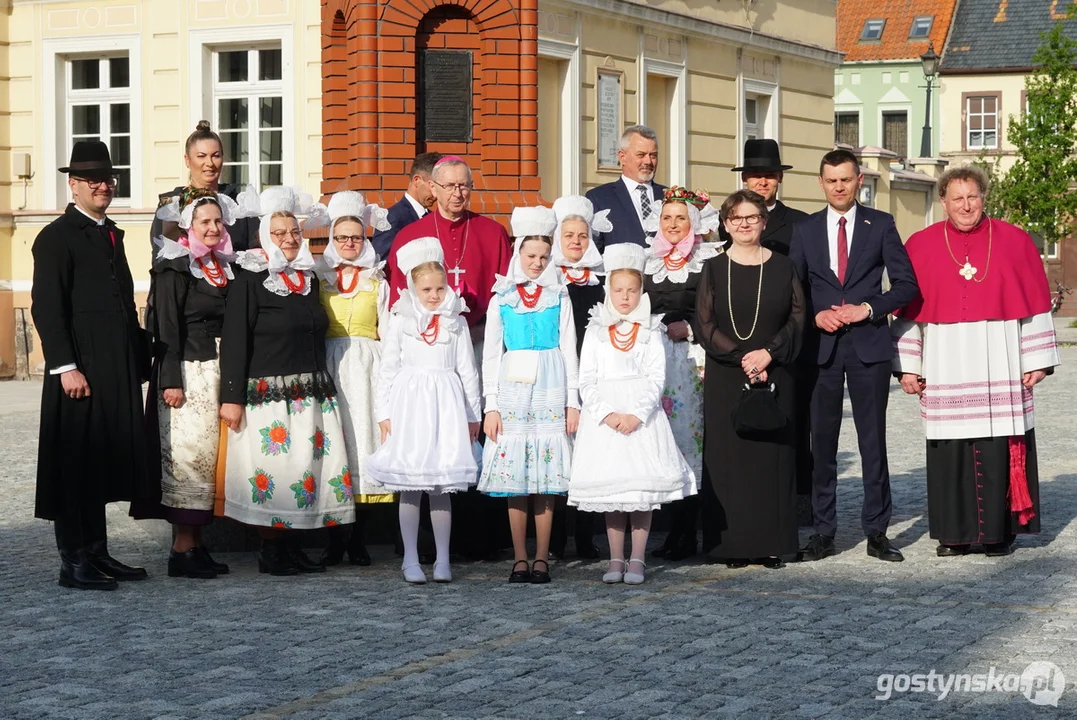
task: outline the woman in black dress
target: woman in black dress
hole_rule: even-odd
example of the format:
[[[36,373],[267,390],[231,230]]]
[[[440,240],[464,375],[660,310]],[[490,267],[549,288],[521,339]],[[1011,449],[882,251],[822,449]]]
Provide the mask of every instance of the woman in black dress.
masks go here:
[[[781,556],[795,554],[798,546],[796,503],[796,396],[791,366],[799,352],[805,319],[805,301],[793,264],[788,258],[761,247],[760,236],[768,218],[764,199],[758,194],[745,190],[733,194],[722,204],[721,217],[733,241],[725,254],[706,263],[697,298],[698,341],[706,349],[704,463],[718,503],[712,512],[704,512],[704,535],[715,543],[709,552],[710,559],[738,568],[755,561],[769,568],[782,567]],[[734,429],[731,411],[748,383],[773,383],[786,425],[778,431],[741,437]]]

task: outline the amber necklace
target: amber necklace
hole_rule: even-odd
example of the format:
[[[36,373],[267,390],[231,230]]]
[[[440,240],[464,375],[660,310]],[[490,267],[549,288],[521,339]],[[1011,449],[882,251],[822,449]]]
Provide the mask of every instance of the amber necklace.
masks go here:
[[[533,293],[530,293],[525,290],[525,284],[523,283],[517,285],[517,291],[525,307],[531,309],[536,307],[543,290],[542,286],[538,285]]]
[[[742,336],[738,331],[733,312],[732,301],[732,270],[733,262],[730,254],[727,250],[728,271],[727,284],[727,302],[729,309],[729,315],[734,333],[740,341],[746,341],[752,337],[757,326],[761,302],[761,296],[763,272],[763,249],[761,245],[759,247],[759,277],[755,312],[753,320],[752,327],[747,336]]]
[[[298,282],[294,284],[288,276],[286,271],[278,273],[291,293],[302,293],[305,288],[306,282],[305,274],[301,271],[296,271]]]
[[[971,280],[977,283],[981,283],[985,281],[989,271],[993,234],[993,226],[990,218],[987,218],[988,229],[989,233],[986,265],[983,276],[977,279],[978,269],[972,265],[967,256],[963,265],[959,262],[954,254],[949,242],[948,235],[948,229],[949,221],[944,222],[944,237],[945,243],[953,261],[959,266],[959,274],[967,280]]]
[[[420,333],[421,338],[429,345],[433,345],[436,341],[439,333],[439,321],[440,315],[434,315],[429,322],[426,330]]]
[[[211,261],[210,265],[205,264],[201,258],[196,259],[197,264],[210,284],[216,287],[225,287],[228,283],[228,278],[223,268],[213,252],[211,250],[208,255]]]
[[[578,285],[587,285],[591,276],[591,271],[588,267],[584,269],[581,275],[574,276],[571,272],[571,268],[565,266],[561,266],[561,270],[566,279],[573,284]]]
[[[344,276],[343,269],[348,266],[341,265],[336,268],[337,280],[337,286],[339,294],[348,294],[355,290],[358,282],[360,272],[358,268],[353,268],[354,272],[352,276],[352,282],[346,289],[344,286]]]
[[[640,323],[634,321],[630,330],[622,333],[616,329],[619,323],[615,323],[609,326],[608,330],[611,344],[618,350],[624,352],[630,351],[635,345],[640,329]]]

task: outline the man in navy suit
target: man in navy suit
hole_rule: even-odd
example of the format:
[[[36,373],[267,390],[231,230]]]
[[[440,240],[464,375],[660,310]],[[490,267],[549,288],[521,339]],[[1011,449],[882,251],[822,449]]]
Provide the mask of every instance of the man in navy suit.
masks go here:
[[[838,439],[843,412],[844,389],[847,384],[861,453],[864,496],[861,519],[869,556],[896,563],[905,559],[886,536],[892,509],[886,447],[886,417],[893,353],[887,316],[916,298],[918,289],[912,266],[891,215],[859,204],[856,199],[863,179],[856,156],[846,150],[833,150],[822,158],[819,181],[829,206],[794,226],[790,256],[805,287],[810,313],[819,332],[813,346],[806,346],[804,352],[817,352],[819,374],[811,400],[811,422],[814,461],[812,497],[814,533],[800,553],[800,560],[818,560],[835,554],[837,462]],[[889,276],[890,290],[882,291],[883,270]]]
[[[434,166],[442,156],[436,152],[426,152],[416,156],[410,168],[410,180],[408,188],[402,198],[389,209],[387,219],[391,226],[389,230],[375,232],[371,240],[378,257],[383,260],[387,258],[394,239],[399,230],[424,216],[434,205],[436,198],[430,190],[430,180]]]
[[[601,252],[607,245],[630,242],[646,246],[646,238],[642,222],[654,211],[650,206],[650,201],[662,199],[665,187],[653,182],[658,165],[658,151],[657,136],[651,128],[641,125],[627,127],[620,139],[618,156],[622,169],[622,175],[618,180],[593,188],[585,194],[597,211],[610,209],[609,218],[615,229],[608,233],[595,233],[593,241]]]

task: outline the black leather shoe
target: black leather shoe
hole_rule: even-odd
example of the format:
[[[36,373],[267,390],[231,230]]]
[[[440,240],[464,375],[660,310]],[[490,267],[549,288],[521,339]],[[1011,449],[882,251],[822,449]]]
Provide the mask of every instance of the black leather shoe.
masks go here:
[[[335,566],[342,562],[346,549],[345,543],[331,534],[329,544],[323,551],[320,557],[320,561],[323,566]]]
[[[946,545],[940,544],[936,550],[937,557],[952,557],[963,556],[967,554],[970,548],[968,544],[962,545]]]
[[[326,572],[326,566],[321,562],[310,559],[300,547],[299,538],[295,538],[286,542],[286,551],[292,563],[300,573],[322,573]]]
[[[1003,543],[984,544],[985,555],[989,557],[998,557],[1010,555],[1015,551],[1011,543],[1007,542],[1001,542]]]
[[[745,559],[729,559],[725,561],[725,563],[727,568],[732,569],[740,569],[748,566],[749,562]]]
[[[372,562],[371,558],[364,544],[359,543],[357,544],[350,544],[347,551],[350,564],[357,566],[370,566]]]
[[[61,552],[61,566],[58,584],[63,587],[84,590],[114,590],[119,586],[115,579],[99,570],[95,565],[91,563],[83,549],[71,552]]]
[[[780,557],[766,557],[758,560],[759,564],[768,569],[779,569],[785,566]]]
[[[213,567],[206,563],[197,548],[192,548],[182,553],[171,549],[167,565],[167,573],[169,577],[183,577],[199,579],[209,579],[216,578],[217,574]]]
[[[144,568],[128,566],[114,559],[108,554],[106,541],[99,541],[92,544],[85,550],[89,560],[100,572],[119,581],[137,581],[146,579],[149,575]]]
[[[817,561],[836,554],[836,548],[834,542],[835,538],[816,534],[810,537],[808,543],[798,552],[797,559],[798,562],[804,562]]]
[[[204,563],[210,566],[219,575],[229,574],[229,567],[227,564],[216,561],[210,554],[207,547],[203,546],[198,546],[195,549],[201,557]]]
[[[299,570],[294,564],[284,546],[284,541],[278,538],[263,540],[261,549],[257,558],[260,573],[268,573],[275,576],[290,576],[298,574]]]
[[[900,562],[904,561],[904,557],[899,550],[893,547],[890,541],[883,532],[873,534],[868,537],[867,548],[867,554],[872,557],[885,561],[892,562]]]
[[[538,559],[533,562],[531,573],[530,584],[545,584],[551,582],[551,577],[549,571],[549,564],[547,561]],[[536,569],[538,563],[543,563],[544,569],[540,571]]]
[[[671,530],[667,535],[662,545],[654,550],[650,554],[652,558],[666,558],[671,551],[680,543],[684,534],[677,530]]]
[[[599,553],[597,548],[589,538],[584,540],[577,540],[576,545],[576,554],[578,558],[589,560],[594,560],[599,558]]]
[[[532,580],[532,574],[529,563],[525,559],[514,563],[509,579],[509,583],[530,583]],[[523,570],[517,570],[516,568],[521,565],[523,566]]]

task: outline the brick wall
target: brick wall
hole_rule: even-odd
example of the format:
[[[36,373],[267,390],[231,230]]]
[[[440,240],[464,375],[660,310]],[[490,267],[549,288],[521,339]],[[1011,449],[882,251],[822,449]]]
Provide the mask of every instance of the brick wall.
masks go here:
[[[362,191],[368,199],[387,206],[398,200],[408,183],[406,173],[412,157],[421,152],[434,151],[463,156],[472,168],[476,187],[470,209],[506,222],[513,206],[540,203],[537,152],[537,0],[322,0],[323,146],[323,195],[346,189]],[[469,50],[473,52],[473,130],[471,143],[420,143],[417,125],[417,51],[425,48]]]

